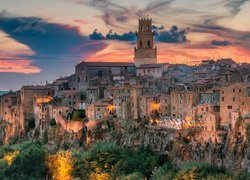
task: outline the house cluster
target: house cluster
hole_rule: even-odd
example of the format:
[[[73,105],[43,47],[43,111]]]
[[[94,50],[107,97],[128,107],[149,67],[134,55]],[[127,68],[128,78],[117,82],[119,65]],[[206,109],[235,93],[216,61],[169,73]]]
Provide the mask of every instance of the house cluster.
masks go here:
[[[52,83],[44,86],[23,86],[20,91],[8,93],[0,96],[0,118],[1,126],[6,128],[3,134],[8,134],[8,138],[5,138],[5,143],[12,137],[25,133],[25,128],[32,119],[36,127],[42,135],[48,127],[52,119],[63,126],[67,131],[79,131],[84,123],[71,124],[75,117],[75,112],[80,111],[84,112],[86,116],[82,117],[81,121],[101,121],[107,119],[119,119],[125,121],[129,119],[139,119],[150,125],[172,128],[192,128],[196,127],[203,128],[207,133],[210,138],[218,131],[224,129],[232,130],[235,126],[236,119],[250,119],[250,65],[246,63],[244,64],[237,64],[231,59],[222,59],[217,61],[211,60],[203,60],[200,65],[193,66],[189,66],[185,64],[177,64],[157,63],[157,49],[154,45],[153,39],[152,20],[147,18],[139,19],[139,26],[137,34],[137,44],[135,48],[134,63],[120,62],[88,62],[84,61],[76,65],[74,74],[70,76],[57,79]]]

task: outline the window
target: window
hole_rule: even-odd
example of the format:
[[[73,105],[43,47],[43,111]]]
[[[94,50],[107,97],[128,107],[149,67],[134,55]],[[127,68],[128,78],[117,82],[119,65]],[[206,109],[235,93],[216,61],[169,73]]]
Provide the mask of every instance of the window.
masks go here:
[[[224,94],[224,91],[222,91],[222,94]]]
[[[222,101],[224,101],[224,99],[226,98],[222,97]]]
[[[71,98],[71,95],[69,95],[69,98]]]
[[[140,47],[142,47],[142,41],[140,41]]]
[[[235,97],[233,97],[233,102],[235,102]]]
[[[239,93],[241,93],[241,89],[239,89]]]
[[[206,111],[208,111],[208,107],[206,107]]]
[[[232,109],[232,106],[230,105],[229,104],[228,109]]]
[[[235,93],[235,89],[233,89],[233,93]]]
[[[150,41],[147,41],[148,48],[150,48]]]

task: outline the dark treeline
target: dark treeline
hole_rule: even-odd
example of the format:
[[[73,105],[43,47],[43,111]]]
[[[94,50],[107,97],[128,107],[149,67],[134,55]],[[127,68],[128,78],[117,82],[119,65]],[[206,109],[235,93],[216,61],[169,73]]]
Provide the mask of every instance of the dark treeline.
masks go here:
[[[175,165],[171,162],[167,160],[166,156],[153,153],[150,149],[143,147],[137,150],[132,150],[120,147],[115,144],[109,143],[95,143],[89,150],[85,151],[81,149],[69,150],[48,151],[45,145],[39,142],[23,142],[25,143],[2,147],[0,150],[0,179],[24,179],[59,179],[99,179],[116,179],[120,180],[127,179],[146,179],[161,180],[174,179],[178,180],[187,179],[234,179],[238,180],[248,179],[250,174],[245,172],[234,173],[224,168],[199,162],[187,162],[180,165]]]

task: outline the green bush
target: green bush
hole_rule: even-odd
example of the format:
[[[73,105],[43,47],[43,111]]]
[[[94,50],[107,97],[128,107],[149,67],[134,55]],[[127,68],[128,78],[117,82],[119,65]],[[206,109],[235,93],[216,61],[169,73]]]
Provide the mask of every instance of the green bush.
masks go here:
[[[53,119],[51,119],[49,123],[51,127],[55,126],[56,125],[56,121],[53,117]]]
[[[5,179],[16,179],[20,180],[29,179],[44,179],[46,173],[45,158],[45,149],[39,144],[37,143],[25,142],[24,143],[15,145],[10,147],[9,147],[8,151],[12,150],[18,150],[19,154],[14,158],[10,165],[6,166],[6,161],[5,163],[2,159],[0,162],[0,180],[2,176]]]
[[[29,118],[31,119],[27,119],[28,128],[30,129],[34,129],[36,125],[35,120],[34,118]]]
[[[81,120],[85,118],[86,116],[85,114],[85,110],[74,110],[73,113],[73,118],[71,119],[76,120]]]
[[[158,180],[173,179],[176,175],[177,174],[179,169],[175,166],[171,164],[173,163],[168,162],[166,163],[162,166],[154,169],[152,173],[151,178],[153,180]]]

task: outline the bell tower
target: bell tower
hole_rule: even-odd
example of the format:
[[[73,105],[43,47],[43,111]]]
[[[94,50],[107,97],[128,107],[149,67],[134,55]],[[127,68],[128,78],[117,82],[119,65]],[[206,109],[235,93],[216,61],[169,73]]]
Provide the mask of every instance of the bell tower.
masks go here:
[[[137,40],[137,47],[134,48],[134,62],[137,67],[141,65],[142,64],[153,64],[157,63],[157,49],[158,48],[154,47],[153,37],[152,26],[152,19],[146,18],[141,18],[143,19],[139,19],[139,21],[138,32],[136,32]]]

